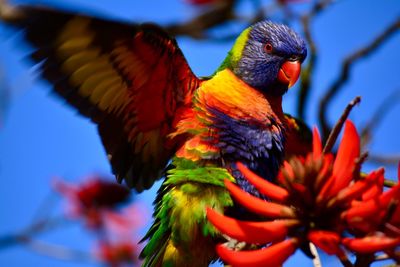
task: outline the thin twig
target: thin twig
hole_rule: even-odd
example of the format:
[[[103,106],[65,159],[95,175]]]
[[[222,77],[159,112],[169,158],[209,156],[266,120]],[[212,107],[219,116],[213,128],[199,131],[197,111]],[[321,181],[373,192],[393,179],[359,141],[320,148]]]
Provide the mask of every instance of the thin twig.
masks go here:
[[[398,183],[395,181],[389,179],[385,179],[384,182],[384,186],[387,187],[391,188],[392,187],[396,186]]]
[[[203,39],[207,38],[205,31],[213,27],[221,24],[235,18],[234,13],[235,0],[231,0],[227,1],[220,1],[216,4],[213,5],[208,9],[199,15],[188,21],[183,23],[172,24],[164,28],[172,35],[176,36],[180,35],[189,36],[196,39]]]
[[[379,255],[375,256],[374,262],[375,261],[382,261],[390,259],[390,256],[387,254],[383,254]]]
[[[371,265],[374,260],[374,254],[357,254],[356,260],[354,264],[355,267],[367,267]]]
[[[22,243],[31,249],[38,253],[54,258],[62,260],[83,261],[95,262],[96,260],[92,254],[86,252],[64,247],[59,245],[51,244],[41,241],[37,240],[27,237],[19,240]]]
[[[350,74],[351,69],[355,63],[360,59],[368,56],[378,48],[394,34],[400,27],[400,17],[399,17],[391,24],[379,35],[368,44],[364,47],[354,52],[344,59],[341,70],[340,74],[326,92],[319,104],[319,120],[321,125],[323,138],[327,136],[331,130],[330,126],[327,119],[327,109],[329,104],[347,81],[348,81]]]
[[[364,152],[356,159],[355,166],[353,172],[353,177],[356,177],[356,180],[360,179],[360,177],[362,165],[366,160],[368,157],[368,152]]]
[[[345,251],[341,250],[340,251],[337,255],[340,261],[344,267],[354,267],[354,266],[347,256]]]
[[[379,106],[366,124],[362,130],[360,135],[362,147],[364,147],[371,141],[372,133],[378,126],[383,120],[384,116],[388,114],[390,109],[394,107],[396,103],[400,103],[400,89],[396,90],[390,94],[381,102]]]
[[[309,13],[301,17],[301,22],[306,41],[309,46],[309,57],[308,64],[304,68],[301,75],[300,89],[298,94],[299,94],[297,106],[297,113],[300,119],[305,119],[306,116],[305,111],[306,113],[307,102],[310,91],[312,87],[312,79],[317,59],[317,47],[311,32],[311,23],[314,18],[318,15],[332,3],[335,1],[331,0],[324,0],[322,1],[318,1],[314,4]]]
[[[55,218],[37,221],[26,229],[20,232],[21,233],[12,234],[0,237],[0,249],[3,248],[13,245],[17,244],[22,240],[28,239],[37,234],[41,233],[45,231],[51,230],[64,224],[68,222],[69,221],[66,221],[64,217],[57,217]]]
[[[330,133],[323,150],[323,153],[329,153],[332,149],[343,126],[350,113],[354,106],[361,102],[361,96],[358,96],[352,100],[346,107],[344,111],[339,119]]]
[[[314,267],[322,267],[322,265],[317,248],[316,247],[314,244],[310,242],[309,245],[311,253],[314,255],[314,258],[312,259]]]
[[[51,215],[51,214],[55,207],[56,203],[55,199],[58,199],[58,197],[53,190],[52,190],[48,192],[48,193],[38,206],[35,212],[33,217],[33,221],[34,223],[47,220]]]
[[[400,156],[399,154],[395,155],[385,155],[371,154],[368,159],[368,161],[374,163],[382,165],[382,164],[387,165],[395,165],[399,163],[400,161]]]

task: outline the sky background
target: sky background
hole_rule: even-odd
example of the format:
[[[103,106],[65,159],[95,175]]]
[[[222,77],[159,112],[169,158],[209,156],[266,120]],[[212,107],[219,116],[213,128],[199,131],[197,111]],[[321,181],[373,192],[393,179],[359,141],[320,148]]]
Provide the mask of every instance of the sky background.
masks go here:
[[[36,78],[35,72],[26,61],[21,61],[29,51],[29,47],[23,44],[22,40],[0,25],[0,115],[0,212],[0,237],[20,231],[30,224],[39,211],[51,211],[56,214],[62,212],[60,202],[52,192],[50,185],[54,177],[62,177],[69,181],[81,181],[91,173],[101,173],[110,176],[110,168],[94,125],[50,93],[50,85]],[[338,2],[316,18],[312,28],[320,53],[317,69],[313,81],[315,85],[307,112],[307,122],[311,125],[315,124],[317,103],[324,91],[337,76],[343,57],[367,43],[400,14],[400,4],[399,0],[373,1],[344,0]],[[328,110],[330,121],[334,122],[351,99],[358,95],[362,95],[362,104],[351,113],[351,118],[359,128],[366,123],[383,99],[400,88],[399,64],[400,60],[400,34],[396,34],[372,55],[356,64],[352,70],[350,79]],[[116,1],[104,0],[91,1],[75,0],[48,0],[44,1],[17,1],[25,3],[43,3],[110,17],[138,22],[151,21],[162,24],[189,19],[197,10],[180,0],[120,0]],[[194,72],[199,76],[211,74],[220,64],[233,42],[222,43],[179,38],[178,42]],[[381,122],[369,147],[371,153],[400,155],[400,105],[395,105]],[[88,262],[61,261],[38,254],[20,245],[0,249],[0,266],[57,266],[64,267],[99,266]],[[59,230],[40,235],[40,240],[78,249],[90,250],[93,239],[77,223]],[[138,201],[147,206],[149,214],[155,193],[161,183],[157,183],[152,189],[138,196]],[[283,109],[294,115],[297,85],[285,97]],[[311,262],[298,252],[285,266],[311,266]],[[388,177],[396,177],[396,168],[389,166],[386,173]],[[377,167],[376,165],[365,165],[365,171]],[[43,203],[53,203],[55,208],[44,207]],[[334,260],[323,266],[337,266]],[[248,9],[247,0],[239,8]],[[304,9],[307,5],[301,4],[295,8]],[[47,201],[50,197],[56,200]]]

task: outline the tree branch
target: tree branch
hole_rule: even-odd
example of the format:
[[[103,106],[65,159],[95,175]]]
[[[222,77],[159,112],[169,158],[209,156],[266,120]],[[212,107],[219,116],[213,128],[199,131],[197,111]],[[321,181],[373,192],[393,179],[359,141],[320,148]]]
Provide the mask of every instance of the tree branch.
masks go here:
[[[23,240],[31,239],[32,236],[40,233],[45,231],[53,229],[67,222],[64,217],[57,217],[57,218],[42,220],[38,221],[19,233],[13,234],[8,235],[0,237],[0,249],[3,248],[17,244]]]
[[[314,258],[312,259],[314,267],[322,267],[322,264],[319,256],[318,251],[316,247],[313,243],[310,242],[309,244],[310,250],[314,256]]]
[[[233,0],[228,0],[224,1],[218,1],[218,3],[214,4],[208,9],[199,15],[188,21],[184,23],[174,24],[165,27],[166,31],[170,33],[171,35],[176,36],[182,35],[191,37],[195,39],[203,39],[207,38],[205,31],[213,27],[221,24],[234,18],[234,7],[237,1]]]
[[[301,22],[306,41],[309,46],[309,60],[307,64],[302,72],[301,76],[300,89],[298,93],[297,113],[299,117],[304,120],[306,116],[306,110],[307,102],[310,91],[312,87],[312,79],[317,59],[317,47],[311,32],[311,23],[313,19],[332,3],[335,1],[331,0],[322,0],[324,1],[319,1],[314,4],[309,13],[301,17]]]
[[[354,98],[346,107],[344,111],[332,130],[331,131],[329,135],[323,150],[323,154],[331,152],[332,149],[343,126],[350,113],[354,106],[361,102],[361,96],[357,96],[359,97]]]
[[[62,260],[84,261],[87,262],[87,261],[94,262],[95,258],[91,254],[86,252],[68,248],[58,245],[51,244],[41,241],[33,239],[29,237],[25,237],[18,240],[25,245],[36,252],[50,257]]]
[[[348,81],[350,74],[351,69],[355,63],[360,59],[368,56],[378,48],[394,34],[400,27],[400,16],[370,43],[364,47],[356,51],[345,58],[342,64],[341,72],[333,83],[326,92],[319,104],[319,120],[321,125],[322,131],[322,135],[324,138],[331,132],[331,127],[328,122],[327,117],[327,109],[329,104],[347,81]]]
[[[398,183],[395,181],[387,179],[385,179],[384,182],[384,186],[387,187],[391,188],[392,187],[396,186]]]
[[[395,91],[387,96],[382,102],[371,117],[362,130],[360,135],[362,147],[364,147],[371,141],[372,137],[372,133],[378,126],[383,120],[384,116],[388,114],[389,110],[395,106],[395,104],[400,102],[400,90],[395,90]]]
[[[400,154],[394,155],[385,155],[371,154],[368,159],[368,162],[370,162],[378,164],[391,165],[395,165],[399,163],[400,161]]]

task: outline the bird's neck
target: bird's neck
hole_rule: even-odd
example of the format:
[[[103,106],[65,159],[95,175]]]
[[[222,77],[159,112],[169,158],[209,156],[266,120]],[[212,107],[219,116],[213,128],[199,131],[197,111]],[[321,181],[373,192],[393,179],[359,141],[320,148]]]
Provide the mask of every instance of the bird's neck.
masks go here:
[[[229,69],[224,69],[216,74],[212,79],[205,81],[197,91],[196,96],[196,101],[199,108],[206,110],[212,108],[222,112],[237,120],[253,120],[261,123],[272,118],[279,121],[278,123],[282,122],[283,113],[281,108],[282,96],[266,95],[247,84],[238,77]]]
[[[273,112],[280,120],[282,122],[284,118],[284,115],[282,107],[282,96],[275,96],[264,94],[265,97],[269,103]]]
[[[216,73],[225,69],[229,69],[233,71],[242,56],[243,51],[247,42],[249,33],[251,29],[251,27],[249,27],[240,34],[236,40],[231,50],[229,51],[227,56],[214,74],[215,75]]]

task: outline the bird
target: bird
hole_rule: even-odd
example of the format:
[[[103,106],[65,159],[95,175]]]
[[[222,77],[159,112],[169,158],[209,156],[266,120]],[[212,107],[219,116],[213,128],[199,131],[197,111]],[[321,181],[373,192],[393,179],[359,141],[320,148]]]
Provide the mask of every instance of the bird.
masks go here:
[[[253,171],[269,180],[273,181],[284,158],[288,156],[296,140],[306,140],[302,137],[309,135],[309,130],[298,120],[284,113],[282,107],[282,97],[298,80],[302,64],[307,54],[306,44],[301,36],[287,26],[269,21],[260,21],[247,28],[239,35],[219,68],[211,76],[199,78],[193,73],[175,39],[160,27],[154,24],[140,24],[123,22],[60,10],[35,6],[2,6],[0,12],[1,18],[5,23],[22,30],[24,38],[33,46],[34,50],[30,57],[39,67],[41,76],[52,84],[55,92],[82,115],[91,119],[97,126],[98,132],[117,180],[140,192],[149,188],[159,179],[164,179],[154,202],[153,223],[143,240],[147,242],[141,254],[144,266],[205,266],[219,259],[213,247],[224,237],[206,220],[206,208],[210,207],[217,211],[238,217],[250,216],[232,200],[224,184],[224,179],[230,179],[245,191],[258,197],[263,197],[243,176],[236,168],[236,162],[240,161]],[[302,153],[312,146],[305,147],[293,153]]]

